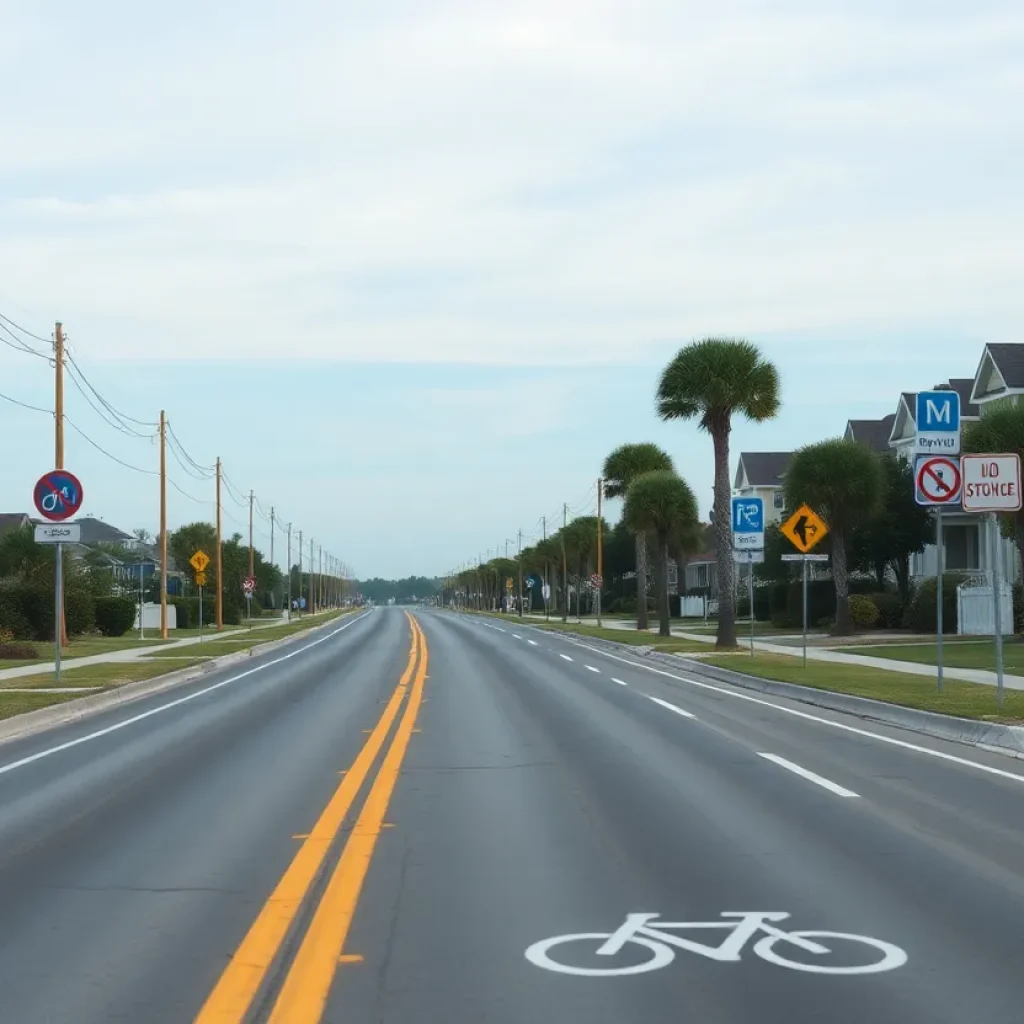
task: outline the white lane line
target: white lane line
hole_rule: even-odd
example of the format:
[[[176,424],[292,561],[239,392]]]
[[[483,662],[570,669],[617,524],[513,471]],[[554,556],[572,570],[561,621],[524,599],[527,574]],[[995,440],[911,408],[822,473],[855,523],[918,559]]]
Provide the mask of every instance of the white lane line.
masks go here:
[[[765,752],[757,752],[759,756],[801,777],[822,787],[840,797],[847,798],[860,798],[858,794],[804,768],[777,755]]]
[[[500,627],[494,627],[498,631],[503,632],[503,633],[507,631],[504,628]]]
[[[531,639],[526,640],[530,645],[534,646],[538,646],[537,642]]]
[[[696,719],[695,715],[667,701],[649,695],[645,695],[648,699],[661,706],[689,719]]]
[[[560,654],[559,656],[563,659],[567,661],[571,662],[575,659],[565,654]]]
[[[366,612],[329,633],[296,650],[197,691],[146,711],[104,728],[1,766],[0,774],[4,774],[52,755],[102,737],[198,698],[268,668],[286,661],[322,643],[365,618],[370,613]]]
[[[616,677],[612,677],[612,681],[617,684],[624,686],[629,685],[624,681]]]
[[[590,665],[585,665],[586,669],[594,673],[600,673],[600,669]]]
[[[565,642],[627,665],[725,696],[771,708],[786,714],[903,749],[909,750],[952,763],[971,768],[1019,783],[1024,783],[1024,776],[944,752],[835,721],[793,708],[786,707],[767,700],[680,675],[631,660],[563,637],[558,637]]]
[[[520,640],[523,639],[522,636],[518,635],[519,634],[512,633],[511,635],[515,638]]]

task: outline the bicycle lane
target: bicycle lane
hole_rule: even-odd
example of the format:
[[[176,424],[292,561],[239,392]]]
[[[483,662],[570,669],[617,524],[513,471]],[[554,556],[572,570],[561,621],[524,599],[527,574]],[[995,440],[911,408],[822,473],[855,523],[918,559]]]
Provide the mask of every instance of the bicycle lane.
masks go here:
[[[656,1022],[695,1019],[710,1021],[856,1022],[897,1019],[959,1024],[970,1015],[995,1024],[1019,1020],[1019,988],[1011,952],[1024,902],[1020,880],[992,873],[986,864],[967,872],[931,847],[929,838],[890,828],[859,801],[842,799],[780,769],[702,725],[670,714],[631,690],[607,685],[555,657],[541,662],[527,646],[436,613],[420,617],[433,651],[427,699],[388,817],[394,827],[382,836],[346,950],[362,961],[340,965],[325,1020],[376,1019],[388,1022],[566,1020]],[[896,945],[909,956],[906,965],[885,973],[844,976],[811,973],[761,960],[748,943],[738,962],[719,962],[683,949],[661,970],[629,976],[587,977],[544,970],[528,961],[525,950],[543,939],[579,933],[613,933],[631,913],[659,914],[664,921],[719,922],[724,912],[774,911],[792,916],[775,923],[780,929],[853,933]],[[553,947],[549,954],[570,967],[590,969],[635,965],[654,954],[631,942],[614,959],[591,955],[582,943]],[[834,940],[840,966],[864,966],[884,955],[868,946]],[[820,967],[821,959],[779,942],[763,951]]]

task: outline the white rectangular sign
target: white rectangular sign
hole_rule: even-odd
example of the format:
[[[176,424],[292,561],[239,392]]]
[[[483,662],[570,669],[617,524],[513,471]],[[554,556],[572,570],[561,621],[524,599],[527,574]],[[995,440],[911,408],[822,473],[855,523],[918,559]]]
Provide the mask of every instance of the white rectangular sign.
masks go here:
[[[780,556],[782,561],[791,562],[809,561],[810,562],[828,562],[829,554],[791,554],[785,553]]]
[[[733,550],[734,559],[737,563],[744,564],[752,563],[761,565],[764,561],[764,549],[742,548]]]
[[[919,454],[954,456],[960,453],[960,405],[959,394],[952,390],[920,392],[916,395],[915,421],[916,425],[914,453]]]
[[[67,524],[51,524],[35,526],[34,538],[36,543],[80,543],[81,529],[79,524],[69,523]]]
[[[1022,506],[1021,491],[1021,462],[1018,454],[973,454],[961,456],[961,470],[963,479],[961,504],[964,511],[975,512],[1010,512],[1020,510]]]

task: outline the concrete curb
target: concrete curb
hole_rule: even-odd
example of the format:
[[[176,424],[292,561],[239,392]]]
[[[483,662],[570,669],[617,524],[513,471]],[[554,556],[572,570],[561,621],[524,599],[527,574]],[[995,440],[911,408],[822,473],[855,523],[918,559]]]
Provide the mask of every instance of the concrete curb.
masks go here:
[[[251,660],[255,653],[259,655],[270,653],[298,639],[305,638],[318,629],[335,624],[345,616],[340,616],[313,625],[290,636],[261,643],[246,651],[236,652],[212,659],[199,666],[174,671],[109,690],[10,717],[0,721],[0,744],[38,733],[57,726],[85,719],[109,708],[129,704],[139,699],[181,686],[222,669]]]
[[[985,722],[913,709],[880,701],[748,675],[740,672],[707,665],[699,659],[689,660],[685,655],[663,654],[646,647],[640,647],[559,630],[550,632],[618,654],[631,653],[639,660],[649,660],[696,677],[715,681],[855,716],[862,719],[1018,758],[1024,759],[1024,727]]]

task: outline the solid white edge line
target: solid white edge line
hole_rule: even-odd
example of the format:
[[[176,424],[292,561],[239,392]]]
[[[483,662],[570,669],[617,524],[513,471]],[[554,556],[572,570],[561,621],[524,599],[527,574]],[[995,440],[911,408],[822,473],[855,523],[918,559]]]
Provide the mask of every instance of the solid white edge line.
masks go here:
[[[590,665],[585,665],[586,669],[594,673],[600,673],[600,669]]]
[[[736,692],[713,684],[682,676],[672,672],[639,663],[567,638],[556,633],[559,638],[565,642],[634,668],[643,670],[739,700],[765,706],[793,716],[853,734],[873,739],[879,742],[920,753],[942,760],[971,768],[1019,783],[1024,783],[1024,775],[1017,774],[944,752],[835,721],[793,708],[789,708],[749,694]]]
[[[345,624],[304,646],[282,656],[192,693],[146,711],[104,728],[1,766],[0,775],[4,774],[52,755],[107,735],[163,712],[215,691],[230,684],[288,660],[324,642],[371,614],[368,610]]]
[[[691,719],[696,719],[695,715],[667,701],[649,695],[645,695],[651,701],[684,717]]]
[[[843,798],[860,798],[858,794],[777,755],[765,752],[758,752],[758,756],[767,760]]]
[[[559,656],[563,659],[567,661],[571,662],[575,659],[569,656],[564,654],[560,654]]]

